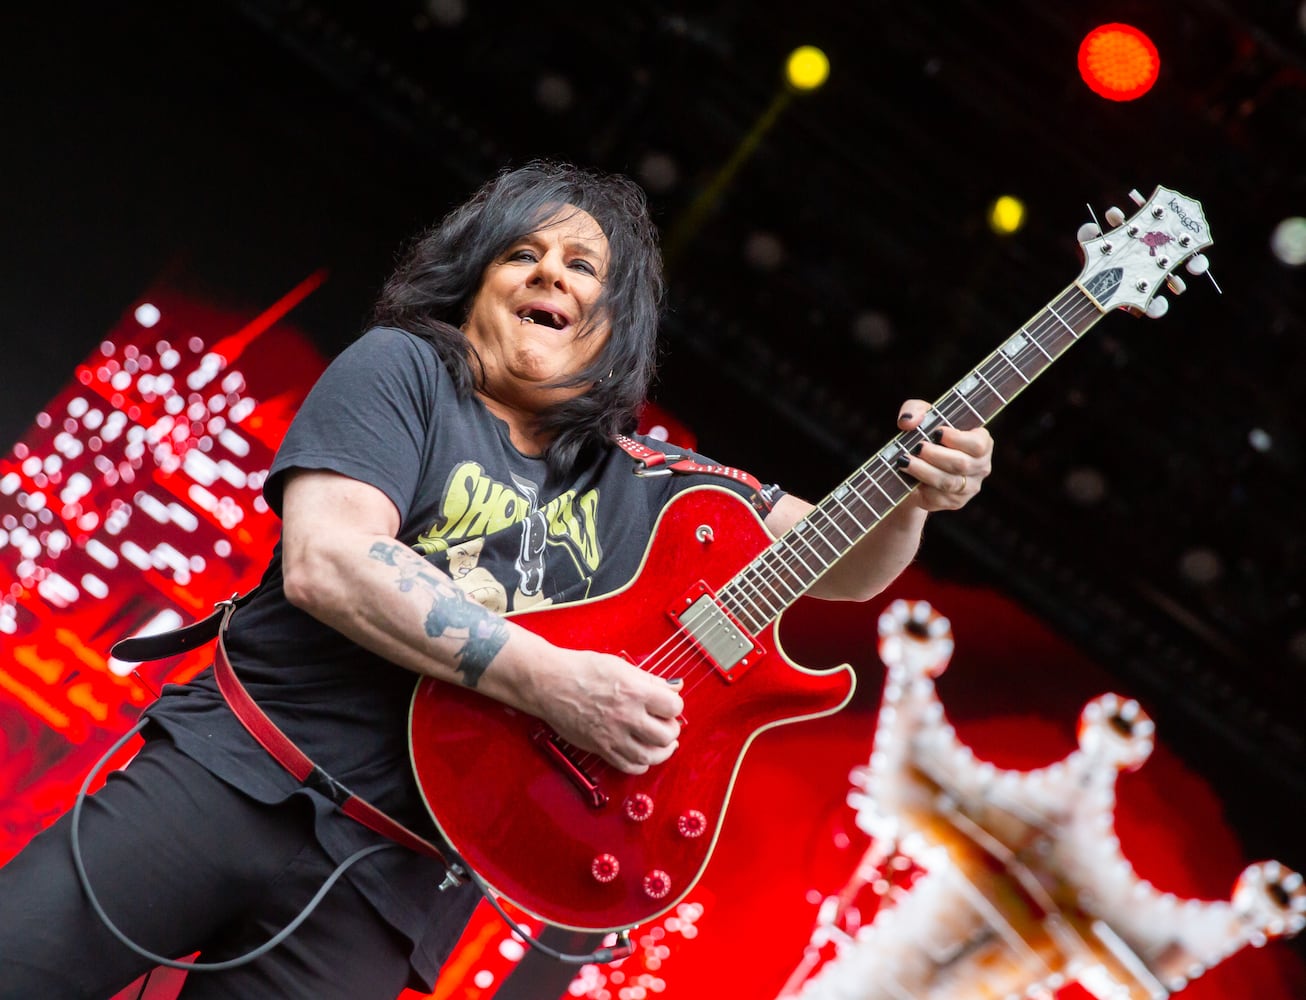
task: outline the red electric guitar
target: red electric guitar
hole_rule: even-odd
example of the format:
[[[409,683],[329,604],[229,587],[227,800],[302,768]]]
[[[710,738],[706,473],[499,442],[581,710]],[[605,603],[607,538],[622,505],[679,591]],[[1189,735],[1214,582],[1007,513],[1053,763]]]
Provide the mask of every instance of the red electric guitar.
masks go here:
[[[919,429],[897,435],[781,538],[773,540],[747,502],[722,488],[700,487],[683,492],[663,510],[637,576],[620,591],[596,599],[524,612],[513,619],[559,646],[621,654],[659,676],[683,678],[684,722],[677,753],[642,776],[627,775],[562,740],[543,723],[470,690],[427,678],[417,683],[411,706],[409,740],[416,779],[437,827],[456,852],[502,897],[551,924],[594,932],[629,929],[671,908],[697,884],[713,851],[744,754],[758,733],[779,725],[831,714],[847,704],[856,680],[848,665],[817,673],[792,664],[778,644],[778,616],[914,489],[895,462],[939,426],[981,427],[1113,307],[1160,317],[1168,303],[1155,295],[1164,282],[1177,292],[1184,286],[1172,272],[1184,261],[1192,274],[1207,270],[1201,251],[1213,242],[1199,202],[1160,186],[1128,221],[1117,208],[1105,214],[1112,231],[1080,233],[1086,264],[1077,279],[935,403]]]

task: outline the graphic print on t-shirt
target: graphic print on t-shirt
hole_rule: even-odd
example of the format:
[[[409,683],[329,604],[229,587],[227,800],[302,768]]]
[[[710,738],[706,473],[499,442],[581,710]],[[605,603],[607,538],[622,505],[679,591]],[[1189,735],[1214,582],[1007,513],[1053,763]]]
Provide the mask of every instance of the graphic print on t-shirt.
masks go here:
[[[528,501],[530,511],[521,523],[521,539],[519,553],[515,565],[519,580],[513,603],[514,609],[519,610],[530,606],[549,602],[542,589],[545,575],[545,559],[547,535],[547,517],[538,507],[538,489],[535,484],[512,472],[513,483]]]
[[[516,610],[551,602],[554,596],[567,590],[569,597],[586,595],[589,582],[602,559],[597,522],[599,492],[597,488],[580,493],[572,489],[540,505],[538,485],[511,472],[511,484],[493,478],[478,462],[466,461],[453,468],[441,494],[437,519],[415,542],[414,549],[437,564],[443,556],[448,562],[448,573],[478,602],[495,611]],[[579,594],[569,593],[582,583]]]

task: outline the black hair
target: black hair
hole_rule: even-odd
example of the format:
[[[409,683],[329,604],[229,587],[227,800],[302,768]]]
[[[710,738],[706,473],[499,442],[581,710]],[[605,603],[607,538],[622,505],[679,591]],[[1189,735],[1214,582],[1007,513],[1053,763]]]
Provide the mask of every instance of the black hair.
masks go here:
[[[633,428],[655,370],[657,329],[664,287],[657,231],[650,218],[644,191],[628,178],[545,160],[534,160],[521,167],[501,171],[470,198],[413,240],[380,293],[372,314],[373,324],[398,327],[425,337],[435,346],[462,396],[474,392],[484,368],[461,329],[489,265],[519,239],[537,230],[565,204],[584,210],[598,222],[609,244],[607,275],[590,322],[611,324],[608,341],[588,367],[558,385],[571,387],[593,383],[589,391],[546,408],[538,417],[537,429],[553,437],[545,453],[552,474],[563,474],[585,451]]]

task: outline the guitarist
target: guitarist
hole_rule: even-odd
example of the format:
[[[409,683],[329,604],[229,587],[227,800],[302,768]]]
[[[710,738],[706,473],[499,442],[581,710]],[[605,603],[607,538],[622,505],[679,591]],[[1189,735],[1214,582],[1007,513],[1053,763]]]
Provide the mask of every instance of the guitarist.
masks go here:
[[[328,775],[425,838],[435,833],[411,776],[404,725],[416,673],[467,686],[544,720],[566,740],[628,773],[642,773],[676,752],[682,702],[676,686],[611,655],[557,648],[500,613],[610,593],[634,576],[660,510],[678,490],[705,482],[732,488],[751,501],[777,536],[811,509],[798,498],[707,473],[640,478],[611,438],[632,429],[652,375],[662,281],[657,239],[641,190],[624,178],[538,161],[497,176],[413,243],[379,296],[372,327],[329,365],[287,433],[264,489],[284,528],[260,587],[232,618],[224,640],[237,674],[259,707]],[[153,953],[214,963],[246,956],[299,914],[336,866],[362,846],[391,844],[353,865],[298,930],[254,961],[187,977],[184,998],[269,996],[390,1000],[406,986],[429,991],[478,898],[470,883],[437,892],[444,872],[437,861],[394,845],[336,809],[321,782],[300,783],[249,736],[207,671],[185,686],[169,685],[147,712],[144,749],[85,803],[79,824],[81,860],[106,916],[134,943]],[[67,815],[0,871],[0,997],[104,999],[153,965],[118,940],[91,906],[74,872]],[[822,598],[865,600],[882,590],[913,558],[928,511],[959,508],[977,493],[991,466],[988,432],[946,429],[903,467],[921,486],[812,589]],[[900,431],[917,426],[928,405],[915,399],[901,409]]]

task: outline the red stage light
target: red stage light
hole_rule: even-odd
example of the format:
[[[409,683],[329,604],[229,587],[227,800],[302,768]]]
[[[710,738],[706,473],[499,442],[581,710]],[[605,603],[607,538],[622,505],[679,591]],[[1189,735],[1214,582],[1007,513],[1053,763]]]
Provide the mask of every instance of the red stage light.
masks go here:
[[[1159,73],[1160,60],[1157,48],[1148,36],[1133,26],[1121,23],[1110,23],[1095,28],[1082,41],[1078,54],[1078,65],[1081,76],[1094,92],[1110,100],[1123,101],[1136,99],[1148,91],[1156,81]]]

